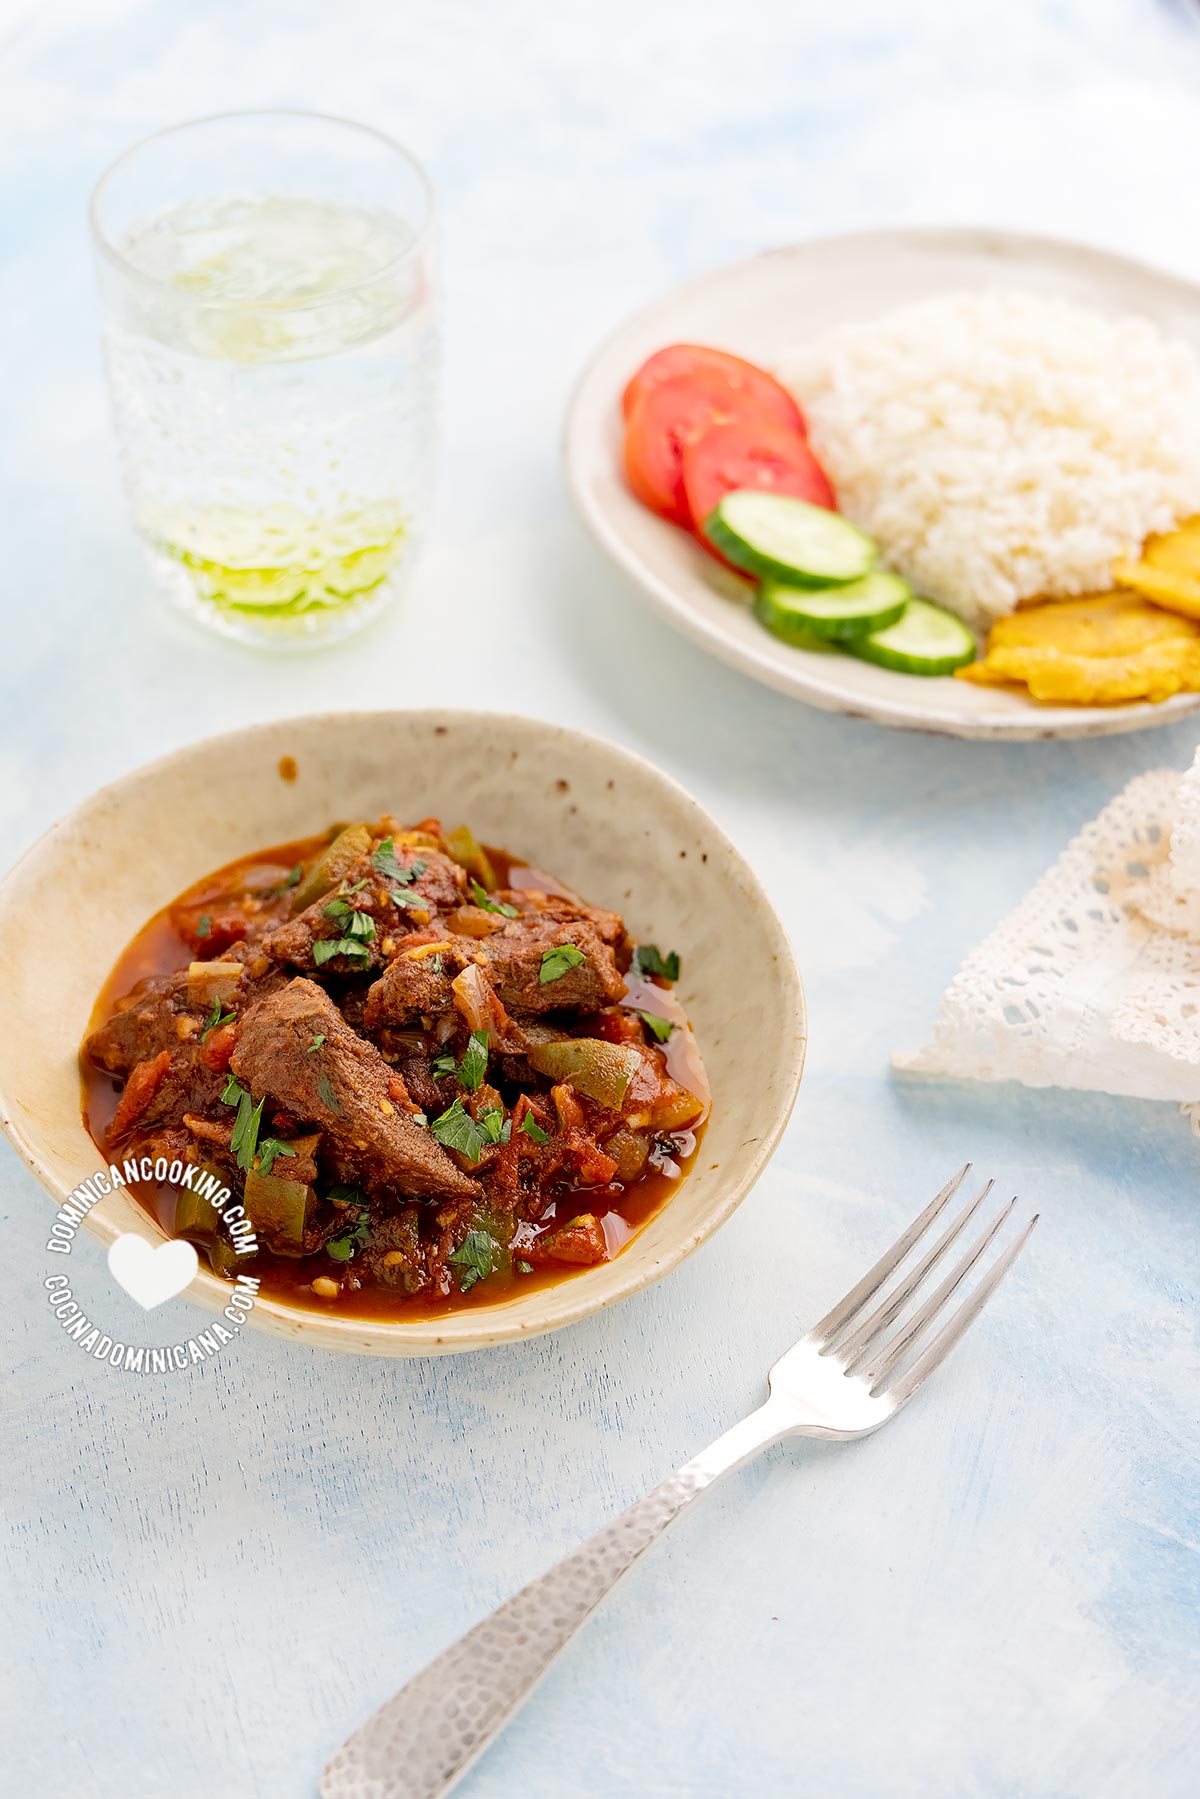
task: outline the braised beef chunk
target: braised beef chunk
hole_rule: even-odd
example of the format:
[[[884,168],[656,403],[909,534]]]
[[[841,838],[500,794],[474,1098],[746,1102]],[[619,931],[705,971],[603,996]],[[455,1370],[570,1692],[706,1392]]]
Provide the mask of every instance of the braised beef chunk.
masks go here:
[[[443,1110],[444,1096],[433,1073],[430,1060],[425,1057],[411,1056],[399,1062],[399,1070],[411,1099],[431,1118]]]
[[[622,998],[626,987],[610,947],[586,920],[562,921],[539,915],[528,915],[505,921],[484,939],[449,936],[436,956],[427,955],[423,944],[415,954],[402,951],[368,992],[363,1024],[371,1032],[404,1027],[423,1015],[436,1018],[450,1012],[455,1003],[454,980],[472,962],[483,969],[504,1011],[516,1020],[564,1010],[597,1010]]]
[[[151,1133],[181,1125],[187,1114],[217,1105],[226,1076],[206,1065],[193,1045],[164,1051],[132,1067],[107,1136],[107,1147],[129,1149],[134,1142]]]
[[[634,948],[623,921],[458,828],[388,818],[337,825],[315,837],[255,852],[195,883],[135,940],[124,966],[154,973],[130,988],[84,1045],[88,1130],[113,1157],[164,1157],[228,1187],[257,1241],[247,1252],[230,1217],[184,1178],[181,1193],[138,1197],[203,1250],[216,1274],[232,1279],[246,1261],[272,1298],[380,1316],[502,1298],[524,1279],[562,1278],[608,1258],[655,1202],[638,1184],[679,1173],[707,1107],[707,1083],[678,1002],[652,999],[679,959],[642,950],[637,981],[625,984]]]
[[[445,854],[425,848],[397,848],[393,851],[395,860],[406,875],[418,870],[411,882],[402,889],[426,902],[431,910],[446,911],[461,903],[468,892],[468,878],[465,870]]]
[[[420,1214],[414,1206],[381,1221],[361,1250],[361,1264],[380,1285],[414,1294],[423,1291],[431,1284],[426,1262],[426,1247],[420,1233]]]
[[[260,950],[238,941],[218,959],[139,982],[108,1021],[86,1039],[84,1055],[113,1074],[128,1074],[135,1066],[162,1052],[207,1040],[213,1003],[220,1000],[220,1016],[237,1016],[256,998],[280,985],[286,978]]]
[[[336,888],[263,939],[261,948],[274,959],[310,973],[353,974],[379,970],[396,951],[397,940],[426,925],[435,912],[458,907],[465,893],[466,875],[450,858],[434,850],[398,848],[389,839],[353,864]]]
[[[599,937],[615,948],[627,944],[626,926],[620,915],[602,908],[593,907],[580,900],[525,889],[497,893],[496,899],[514,905],[520,913],[561,922],[585,921],[591,925]],[[619,965],[627,967],[627,953]]]
[[[612,949],[587,921],[567,921],[529,917],[513,920],[484,946],[487,971],[504,1008],[514,1017],[529,1017],[560,1010],[597,1010],[622,998],[626,985],[618,970]]]
[[[453,981],[478,951],[475,941],[448,938],[434,953],[428,953],[428,945],[421,945],[415,950],[402,950],[368,991],[363,1017],[364,1027],[370,1034],[389,1028],[401,1028],[424,1016],[438,1018],[450,1012],[454,1005]]]
[[[370,1190],[402,1195],[465,1198],[480,1194],[480,1184],[462,1171],[432,1134],[388,1095],[393,1074],[375,1047],[350,1029],[328,995],[314,983],[298,976],[285,988],[252,1006],[242,1023],[231,1060],[232,1071],[256,1099],[266,1096],[299,1124],[319,1128],[336,1179],[360,1184]]]
[[[186,970],[169,975],[149,978],[138,983],[113,1017],[89,1036],[84,1045],[85,1055],[99,1066],[115,1074],[128,1074],[137,1064],[146,1062],[160,1053],[177,1049],[187,1036],[197,1033],[202,1028],[199,1022],[194,1023],[187,999]]]

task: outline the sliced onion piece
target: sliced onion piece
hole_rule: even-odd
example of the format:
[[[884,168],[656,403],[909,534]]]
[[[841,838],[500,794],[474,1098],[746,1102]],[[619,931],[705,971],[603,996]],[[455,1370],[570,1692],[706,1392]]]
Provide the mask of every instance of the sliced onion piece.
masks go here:
[[[505,922],[504,918],[477,906],[463,905],[448,913],[445,918],[445,926],[452,934],[478,939],[485,938],[503,929]]]
[[[189,965],[187,979],[189,1005],[206,1012],[211,1011],[213,1004],[219,1001],[223,1008],[236,996],[240,988],[244,971],[242,962],[217,960],[213,961],[192,961]]]
[[[486,1032],[493,1046],[517,1049],[524,1046],[524,1037],[520,1029],[509,1016],[498,996],[484,968],[479,963],[471,962],[451,982],[455,1006],[472,1032]]]
[[[672,988],[659,986],[651,981],[632,976],[626,976],[626,996],[619,1003],[625,1008],[667,1019],[675,1027],[663,1047],[668,1075],[701,1101],[706,1115],[711,1106],[711,1089],[695,1037],[685,1011]]]
[[[489,1029],[493,1004],[498,1003],[490,982],[479,963],[469,963],[451,983],[456,1007],[472,1032]]]
[[[623,1126],[603,1141],[603,1152],[617,1163],[615,1178],[624,1183],[633,1182],[644,1172],[650,1150],[650,1141],[646,1135]]]

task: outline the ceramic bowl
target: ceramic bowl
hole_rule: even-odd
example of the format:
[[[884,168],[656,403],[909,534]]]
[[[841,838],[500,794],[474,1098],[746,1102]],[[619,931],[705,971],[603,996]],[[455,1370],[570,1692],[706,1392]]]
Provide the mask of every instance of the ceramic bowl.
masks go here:
[[[81,1122],[78,1052],[98,990],[127,943],[150,915],[207,872],[260,847],[315,833],[337,818],[436,814],[553,871],[595,903],[621,910],[635,934],[681,952],[680,995],[693,1022],[711,1079],[715,1103],[696,1164],[671,1200],[612,1262],[547,1287],[445,1317],[383,1322],[308,1310],[260,1297],[251,1322],[280,1336],[357,1354],[413,1355],[475,1348],[559,1328],[625,1298],[676,1267],[728,1219],[763,1169],[791,1113],[804,1062],[805,1014],[801,983],[784,930],[749,865],[693,799],[654,767],[624,749],[566,728],[484,712],[331,713],[260,725],[201,742],[136,771],[98,792],[45,835],[0,885],[0,971],[6,996],[6,1030],[0,1036],[0,1122],[55,1204],[102,1163]],[[158,1242],[163,1234],[128,1194],[120,1190],[92,1209],[87,1224],[107,1243],[126,1230]],[[224,1305],[228,1287],[204,1269],[186,1295],[214,1313]]]

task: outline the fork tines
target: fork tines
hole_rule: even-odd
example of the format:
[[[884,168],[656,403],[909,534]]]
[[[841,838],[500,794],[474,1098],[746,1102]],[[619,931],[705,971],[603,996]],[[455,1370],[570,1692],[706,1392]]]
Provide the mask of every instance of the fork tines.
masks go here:
[[[930,1244],[889,1293],[867,1313],[866,1308],[924,1238],[958,1192],[971,1168],[966,1164],[867,1273],[814,1328],[810,1336],[819,1343],[822,1355],[834,1355],[846,1374],[865,1379],[874,1395],[886,1389],[886,1396],[898,1405],[907,1400],[964,1335],[1015,1261],[1039,1219],[1036,1213],[1008,1248],[994,1260],[981,1281],[925,1344],[926,1333],[1006,1224],[1018,1202],[1015,1197],[995,1215],[924,1302],[898,1325],[902,1313],[930,1274],[966,1230],[994,1189],[991,1179]],[[916,1360],[887,1385],[902,1364],[920,1348]]]

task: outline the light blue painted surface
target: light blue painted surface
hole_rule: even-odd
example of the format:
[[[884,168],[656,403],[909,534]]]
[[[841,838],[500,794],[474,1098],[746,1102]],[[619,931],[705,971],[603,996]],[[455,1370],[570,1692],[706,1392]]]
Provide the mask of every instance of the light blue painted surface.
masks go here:
[[[3,861],[100,781],[209,730],[329,704],[504,703],[632,743],[690,786],[754,860],[792,932],[809,988],[812,1052],[797,1116],[771,1171],[719,1239],[656,1290],[552,1340],[423,1366],[304,1355],[254,1336],[201,1370],[140,1383],[95,1368],[61,1338],[38,1301],[48,1207],[10,1152],[0,1158],[6,1382],[1,1464],[8,1535],[0,1656],[0,1787],[16,1799],[285,1799],[314,1793],[317,1769],[347,1731],[455,1634],[756,1402],[767,1364],[966,1155],[1044,1212],[1031,1254],[953,1367],[897,1425],[861,1446],[778,1450],[719,1494],[634,1576],[462,1790],[477,1799],[837,1797],[847,1799],[1169,1799],[1194,1789],[1198,1700],[1195,1314],[1200,1148],[1169,1109],[1052,1093],[893,1086],[888,1055],[918,1041],[959,958],[1023,893],[1072,832],[1136,771],[1191,759],[1195,725],[1106,742],[995,748],[904,738],[803,710],[713,664],[645,614],[569,516],[555,457],[563,404],[582,359],[631,307],[704,266],[822,229],[911,220],[1005,222],[1096,238],[1200,274],[1194,218],[1200,111],[1183,90],[1200,72],[1183,1],[1105,0],[710,4],[294,3],[286,7],[61,0],[17,20],[0,77],[4,419]],[[192,638],[152,608],[118,498],[97,360],[83,209],[93,175],[145,129],[222,107],[268,102],[346,111],[408,138],[432,165],[444,203],[448,367],[441,517],[411,604],[369,637],[322,659],[285,666]],[[94,1243],[71,1264],[81,1294],[122,1322]],[[487,631],[486,660],[457,653]],[[195,1320],[177,1301],[163,1333]]]

